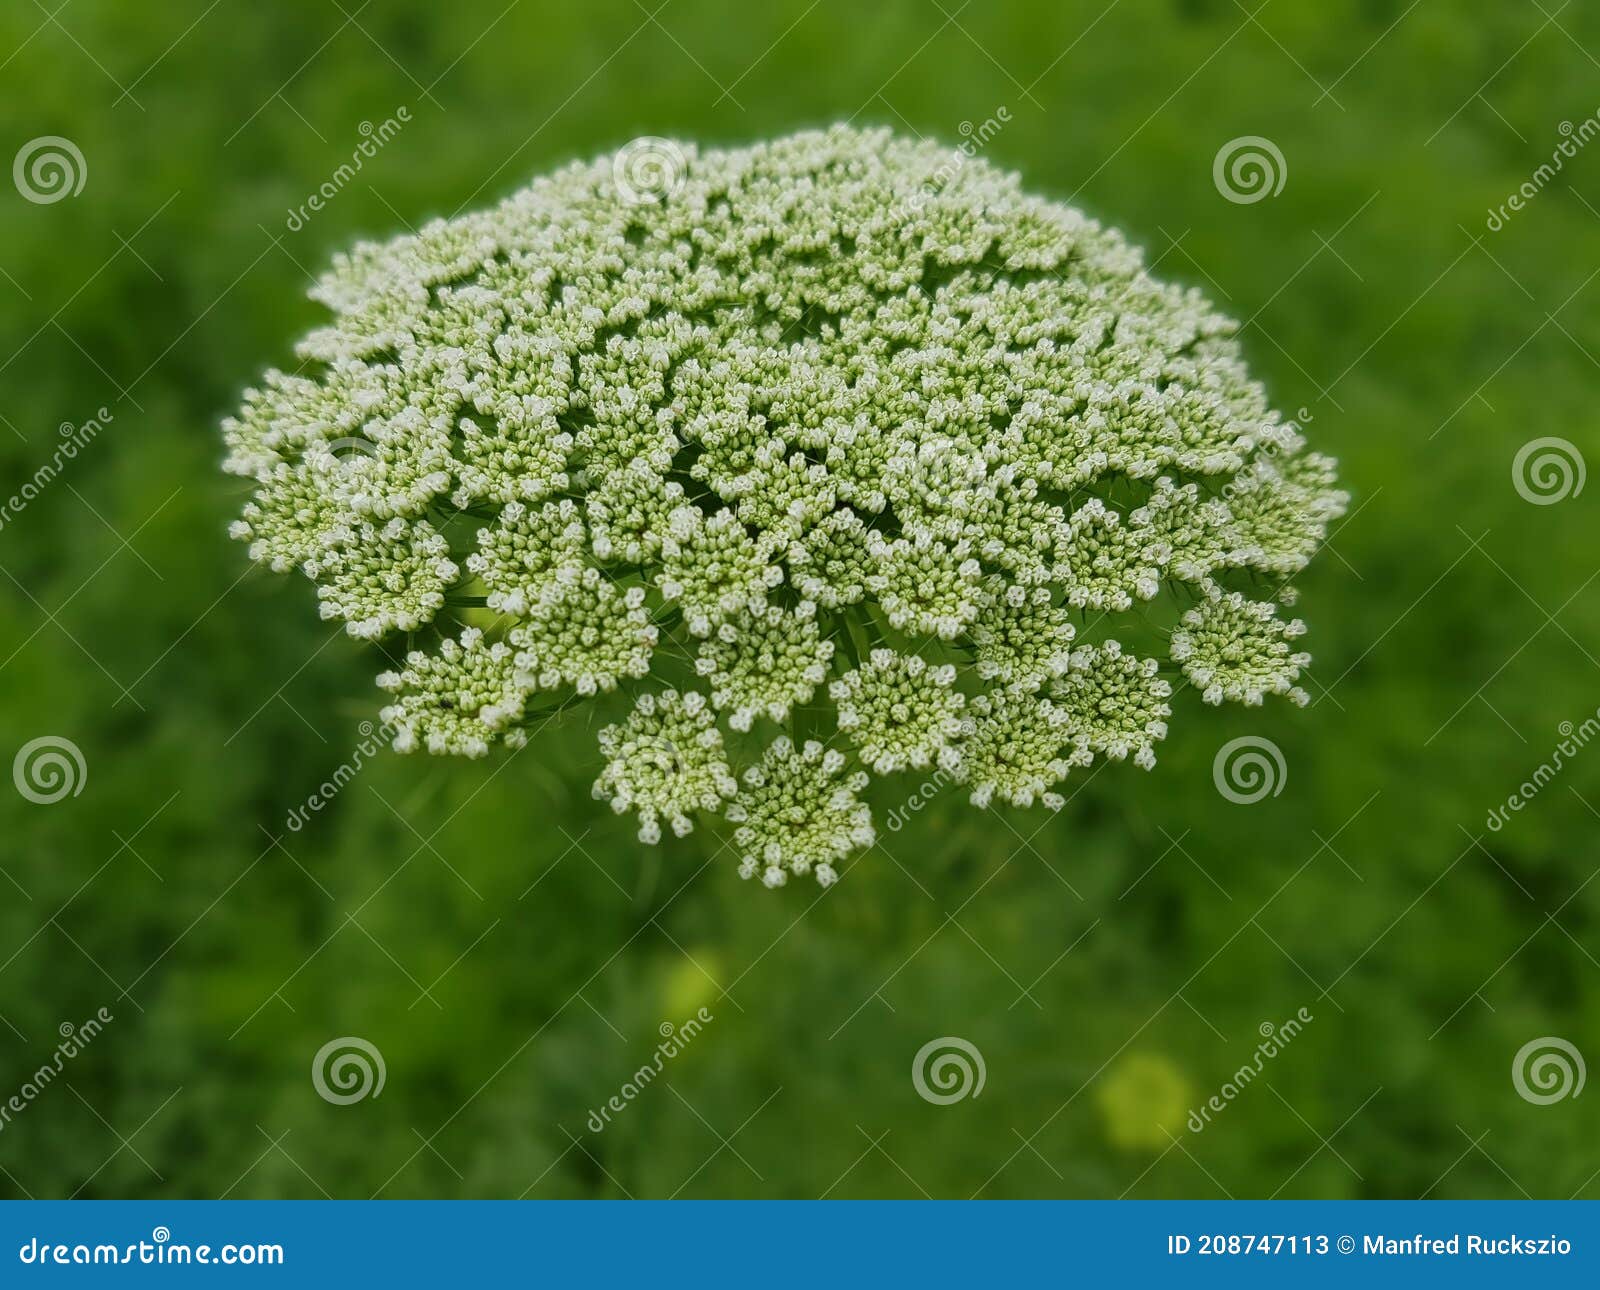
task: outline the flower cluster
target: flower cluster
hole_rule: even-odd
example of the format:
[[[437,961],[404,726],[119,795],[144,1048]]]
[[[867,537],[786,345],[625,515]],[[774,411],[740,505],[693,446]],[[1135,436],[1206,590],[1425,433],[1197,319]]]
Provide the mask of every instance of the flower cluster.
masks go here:
[[[976,159],[952,169],[939,145],[839,126],[744,149],[674,155],[675,183],[641,195],[606,157],[541,179],[498,205],[340,256],[312,292],[334,318],[300,342],[296,372],[270,372],[225,426],[226,467],[256,489],[233,528],[256,560],[315,580],[322,614],[392,653],[380,681],[397,749],[480,756],[498,742],[514,746],[576,694],[616,706],[618,720],[600,731],[596,795],[636,817],[646,842],[709,813],[730,821],[741,873],[774,886],[808,872],[825,884],[875,835],[864,793],[873,777],[933,767],[965,785],[974,803],[1061,806],[1060,781],[1098,756],[1152,766],[1176,685],[1192,684],[1207,702],[1306,696],[1294,683],[1308,660],[1277,608],[1345,505],[1329,459],[1311,451],[1244,369],[1232,323],[1195,292],[1156,281],[1124,238]]]

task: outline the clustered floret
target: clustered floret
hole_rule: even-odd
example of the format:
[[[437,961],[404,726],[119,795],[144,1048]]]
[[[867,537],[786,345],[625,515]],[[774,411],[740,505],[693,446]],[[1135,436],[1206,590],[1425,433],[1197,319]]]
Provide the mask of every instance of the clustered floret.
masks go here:
[[[774,606],[744,615],[738,622],[724,623],[700,647],[695,669],[710,682],[712,705],[727,714],[728,725],[736,731],[749,731],[755,718],[763,715],[780,725],[788,719],[792,705],[806,702],[825,679],[835,644],[822,638],[816,623],[816,608],[813,602],[803,602],[793,611]]]
[[[527,733],[514,723],[522,715],[530,685],[517,666],[515,651],[504,642],[485,643],[482,631],[467,627],[457,639],[445,638],[435,654],[410,651],[401,670],[385,672],[378,677],[378,687],[398,695],[396,702],[381,709],[380,717],[394,732],[394,747],[405,753],[423,745],[431,753],[480,757],[486,755],[494,739],[502,734],[508,744],[521,747]]]
[[[269,373],[224,427],[228,469],[256,486],[232,532],[274,570],[301,569],[317,583],[322,613],[365,641],[404,640],[380,680],[397,749],[482,756],[497,742],[516,747],[573,696],[616,696],[621,720],[600,730],[597,796],[636,816],[645,842],[715,813],[732,822],[740,872],[774,886],[809,872],[826,886],[875,834],[864,793],[873,776],[934,770],[965,785],[973,803],[1062,806],[1061,780],[1099,755],[1151,767],[1178,680],[1211,701],[1304,700],[1291,585],[1345,507],[1331,460],[1311,451],[1244,369],[1231,323],[1195,292],[1155,281],[1124,238],[972,157],[955,167],[940,146],[841,126],[739,150],[667,153],[663,184],[640,191],[607,157],[544,177],[495,207],[340,256],[312,293],[335,317],[299,345],[300,371]]]
[[[955,688],[956,668],[950,664],[931,666],[919,655],[904,655],[888,649],[874,649],[864,663],[830,685],[830,697],[836,702],[838,727],[855,746],[864,762],[880,776],[909,768],[926,769],[936,761],[943,770],[955,769],[961,759],[954,743],[962,731],[961,714],[967,697]]]
[[[1099,646],[1088,646],[1072,654],[1067,671],[1052,684],[1052,698],[1068,712],[1075,744],[1085,752],[1098,752],[1119,761],[1132,754],[1134,763],[1147,770],[1155,765],[1154,743],[1166,737],[1171,685],[1159,675],[1159,662],[1152,658],[1141,659],[1123,652],[1120,643],[1112,639]]]
[[[759,872],[766,887],[783,886],[789,873],[813,873],[825,888],[838,878],[834,863],[875,840],[869,807],[856,798],[870,778],[860,769],[845,776],[847,756],[812,739],[799,752],[785,735],[772,742],[759,764],[744,771],[744,789],[724,813],[736,826],[733,842],[740,850],[740,873],[747,878]]]
[[[1299,620],[1282,621],[1273,602],[1247,600],[1241,593],[1223,593],[1213,585],[1206,588],[1206,600],[1183,615],[1180,627],[1172,635],[1170,656],[1181,665],[1186,678],[1201,691],[1204,702],[1219,705],[1224,699],[1258,706],[1267,693],[1282,694],[1301,707],[1309,700],[1306,692],[1294,684],[1302,669],[1310,664],[1310,654],[1291,651],[1290,641],[1305,633],[1305,624]]]
[[[660,839],[659,819],[665,818],[679,837],[693,830],[692,811],[715,810],[738,791],[725,757],[722,736],[703,695],[693,691],[681,695],[674,689],[641,694],[625,722],[604,728],[599,735],[600,751],[609,759],[593,788],[596,798],[608,798],[615,813],[633,810],[640,818],[639,839],[652,844]]]

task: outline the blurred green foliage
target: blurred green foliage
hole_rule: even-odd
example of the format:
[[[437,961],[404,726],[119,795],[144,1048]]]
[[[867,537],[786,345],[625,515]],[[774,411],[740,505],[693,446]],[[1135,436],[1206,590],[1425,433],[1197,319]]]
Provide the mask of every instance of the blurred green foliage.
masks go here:
[[[53,1056],[60,1027],[107,1007],[116,1020],[0,1132],[0,1193],[41,1196],[1042,1196],[1595,1196],[1600,1098],[1531,1106],[1511,1086],[1511,1058],[1530,1038],[1561,1035],[1600,1061],[1600,884],[1594,884],[1600,753],[1583,754],[1497,834],[1484,819],[1599,702],[1596,488],[1547,508],[1517,496],[1510,463],[1524,441],[1557,434],[1595,457],[1600,151],[1581,153],[1497,234],[1484,220],[1594,110],[1600,16],[1581,6],[1195,0],[852,4],[842,0],[385,3],[77,0],[55,16],[21,3],[0,12],[0,153],[47,134],[72,138],[88,162],[82,195],[37,206],[0,183],[0,495],[12,495],[102,405],[114,420],[0,535],[0,752],[53,733],[84,752],[82,793],[47,806],[0,794],[0,1098]],[[378,756],[298,833],[284,821],[356,748],[377,705],[372,656],[317,619],[308,582],[258,573],[223,535],[240,495],[218,472],[217,420],[319,315],[302,292],[335,249],[496,199],[538,172],[648,133],[734,143],[850,117],[950,139],[1003,106],[1012,116],[986,155],[1128,231],[1167,275],[1199,285],[1240,318],[1255,370],[1343,466],[1355,510],[1303,581],[1315,706],[1201,712],[1192,692],[1152,775],[1117,767],[1085,776],[1061,815],[974,812],[949,791],[861,859],[825,900],[803,883],[774,894],[740,882],[709,836],[648,850],[590,797],[592,730],[551,731],[521,755],[473,764]],[[1215,750],[1243,733],[1271,738],[1289,766],[1283,793],[1247,807],[1222,799],[1211,781]],[[982,1096],[941,1107],[916,1096],[910,1059],[938,1035],[966,1037],[987,1063]],[[309,1063],[327,1040],[362,1035],[388,1065],[382,1096],[338,1107],[316,1095]],[[1268,135],[1288,161],[1282,193],[1245,206],[1218,195],[1212,157],[1237,135]],[[1261,1028],[1304,1007],[1315,1020],[1199,1135],[1182,1118],[1254,1056]],[[716,1019],[598,1136],[584,1120],[655,1054],[661,1027],[704,1006]],[[291,233],[288,216],[400,105],[413,119],[322,212]]]

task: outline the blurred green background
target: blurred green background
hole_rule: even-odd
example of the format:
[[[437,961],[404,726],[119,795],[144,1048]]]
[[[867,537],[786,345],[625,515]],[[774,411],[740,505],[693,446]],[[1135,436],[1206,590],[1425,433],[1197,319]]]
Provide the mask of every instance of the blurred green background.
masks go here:
[[[15,494],[103,406],[111,420],[0,532],[0,753],[53,734],[82,749],[81,791],[49,805],[0,791],[0,1100],[55,1058],[61,1028],[107,1010],[114,1020],[0,1130],[0,1193],[16,1196],[1600,1196],[1600,1096],[1531,1104],[1513,1087],[1513,1055],[1547,1035],[1600,1059],[1600,887],[1595,878],[1600,752],[1581,753],[1498,833],[1485,820],[1600,703],[1597,487],[1540,507],[1513,488],[1512,460],[1526,441],[1557,435],[1593,457],[1600,328],[1600,149],[1576,146],[1600,101],[1600,15],[1582,5],[1386,0],[1103,0],[712,3],[508,0],[189,0],[157,6],[50,0],[0,10],[0,154],[46,135],[70,138],[86,160],[82,193],[42,205],[0,180],[0,497]],[[854,865],[832,894],[742,884],[709,835],[648,850],[589,796],[593,734],[581,720],[513,757],[472,764],[380,755],[298,833],[285,818],[356,750],[377,704],[371,655],[316,618],[310,583],[256,572],[224,531],[242,496],[218,471],[217,421],[320,315],[303,290],[336,249],[501,197],[541,171],[648,133],[735,143],[847,118],[954,141],[1004,106],[1011,116],[985,155],[1129,232],[1166,276],[1198,285],[1238,318],[1253,367],[1342,467],[1353,510],[1302,582],[1314,706],[1206,710],[1187,692],[1153,775],[1117,767],[1084,779],[1063,813],[977,812],[951,791]],[[375,1044],[387,1067],[381,1096],[333,1106],[312,1087],[313,1055],[343,1035]],[[1213,785],[1216,750],[1243,734],[1272,739],[1287,761],[1282,793],[1239,806]],[[1244,135],[1267,136],[1286,160],[1282,192],[1249,205],[1224,200],[1211,174],[1218,149]],[[944,1035],[976,1045],[987,1070],[981,1096],[934,1106],[913,1088],[912,1057]],[[700,1007],[715,1018],[600,1134],[585,1122]],[[1302,1007],[1314,1020],[1197,1134],[1184,1121]],[[412,121],[298,232],[287,217],[401,106]],[[1485,220],[1566,138],[1576,152],[1497,233]]]

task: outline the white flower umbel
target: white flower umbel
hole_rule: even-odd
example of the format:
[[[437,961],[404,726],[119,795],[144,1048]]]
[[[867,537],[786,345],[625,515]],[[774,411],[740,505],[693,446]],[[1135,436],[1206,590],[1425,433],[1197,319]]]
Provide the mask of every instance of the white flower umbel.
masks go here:
[[[1046,699],[1022,693],[997,690],[973,699],[965,728],[960,778],[970,786],[972,804],[987,808],[995,798],[1025,807],[1039,801],[1051,810],[1059,810],[1065,800],[1051,789],[1076,765],[1087,765],[1092,757],[1085,748],[1069,748],[1073,738],[1069,714]]]
[[[267,373],[224,424],[225,469],[251,484],[231,533],[274,571],[301,570],[317,584],[322,613],[389,656],[383,677],[397,749],[480,756],[497,743],[515,746],[579,697],[633,709],[600,735],[599,796],[638,815],[641,837],[687,831],[698,813],[723,812],[734,822],[742,869],[771,883],[807,871],[827,882],[871,835],[865,777],[936,766],[966,780],[974,802],[1060,805],[1059,780],[1096,754],[1149,766],[1171,713],[1163,664],[1109,644],[1171,630],[1170,660],[1211,702],[1303,697],[1289,587],[1345,506],[1330,459],[1308,450],[1300,427],[1276,414],[1241,360],[1236,329],[1197,292],[1158,282],[1123,237],[974,157],[955,169],[940,144],[842,126],[728,151],[673,144],[673,180],[640,199],[636,173],[610,155],[545,176],[495,206],[340,255],[311,293],[333,316],[297,346],[303,374]],[[736,745],[767,748],[738,784]],[[775,727],[831,729],[824,748]]]
[[[1294,683],[1311,658],[1308,653],[1294,652],[1289,642],[1303,634],[1306,626],[1298,620],[1280,620],[1274,603],[1249,600],[1239,593],[1224,593],[1214,585],[1206,586],[1206,599],[1197,607],[1185,613],[1171,643],[1171,656],[1182,665],[1186,677],[1202,692],[1205,702],[1216,704],[1226,700],[1252,705],[1260,704],[1266,694],[1283,694],[1302,707],[1310,696]]]
[[[477,530],[478,550],[466,558],[465,565],[484,585],[488,608],[514,615],[526,614],[529,608],[575,582],[583,570],[587,549],[583,523],[572,500],[564,500],[530,508],[519,502],[507,503],[495,523]]]
[[[1074,651],[1067,670],[1050,688],[1054,701],[1065,712],[1076,746],[1120,761],[1131,754],[1136,765],[1148,770],[1155,765],[1154,744],[1166,737],[1171,685],[1158,675],[1159,661],[1126,655],[1116,640]]]
[[[875,836],[869,808],[855,797],[868,784],[868,775],[859,770],[846,775],[847,757],[837,750],[825,750],[821,742],[809,741],[798,752],[787,737],[780,737],[768,748],[760,764],[745,770],[739,794],[724,814],[737,825],[733,839],[740,852],[740,874],[747,878],[760,874],[766,887],[783,886],[789,873],[804,874],[812,870],[822,886],[830,886],[838,876],[834,866],[857,849],[871,845]]]
[[[957,670],[951,665],[930,666],[922,657],[901,655],[887,649],[872,650],[867,660],[831,685],[830,694],[837,706],[839,727],[858,750],[863,761],[880,775],[909,768],[924,769],[937,762],[950,771],[960,763],[954,743],[962,728],[963,694],[953,688]]]
[[[397,695],[395,702],[381,709],[381,720],[395,731],[394,744],[399,751],[409,751],[420,746],[434,753],[482,757],[496,738],[504,734],[508,742],[517,743],[522,732],[513,725],[523,712],[528,685],[519,674],[513,650],[503,642],[485,643],[482,631],[467,627],[457,640],[446,638],[432,655],[417,650],[409,654],[402,669],[379,675],[378,686]]]
[[[1075,629],[1066,606],[1057,604],[1049,586],[1025,586],[996,578],[987,587],[980,612],[971,630],[976,674],[985,681],[997,681],[1010,688],[1035,691],[1048,679],[1067,671]]]
[[[518,647],[517,665],[544,690],[569,685],[584,697],[615,688],[621,678],[637,679],[647,674],[659,631],[649,620],[644,587],[620,588],[600,570],[590,566],[533,605],[526,619],[507,633],[511,644]]]
[[[669,689],[657,694],[642,694],[625,723],[606,727],[599,734],[599,747],[608,760],[593,789],[596,797],[609,799],[614,812],[634,811],[640,818],[639,839],[652,843],[660,839],[659,819],[664,818],[679,837],[692,831],[691,812],[717,809],[738,790],[725,759],[722,738],[702,695],[693,691],[685,695]]]
[[[756,717],[763,715],[778,723],[786,722],[792,705],[806,702],[825,678],[834,643],[820,638],[814,605],[803,601],[795,612],[771,606],[721,625],[713,636],[701,644],[695,670],[710,681],[712,705],[726,713],[729,724],[735,730],[748,731]]]

